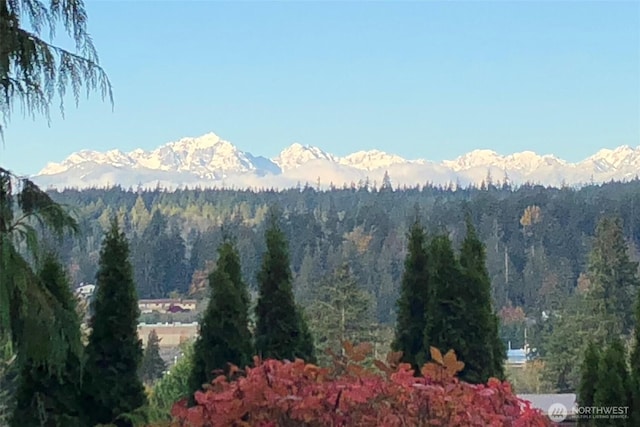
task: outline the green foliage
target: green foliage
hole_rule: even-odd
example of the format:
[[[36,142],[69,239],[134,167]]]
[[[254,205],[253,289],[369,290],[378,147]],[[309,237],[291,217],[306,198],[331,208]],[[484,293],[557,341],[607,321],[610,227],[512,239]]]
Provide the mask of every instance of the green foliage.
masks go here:
[[[598,372],[593,399],[594,406],[601,407],[621,407],[628,406],[630,394],[629,375],[626,363],[625,350],[623,343],[620,339],[614,338],[606,349],[598,365]],[[594,423],[598,426],[620,426],[620,420],[616,419],[597,419]]]
[[[627,334],[633,329],[634,317],[633,303],[640,287],[640,280],[637,275],[638,269],[638,263],[629,259],[627,243],[624,238],[621,219],[604,217],[597,226],[595,240],[589,258],[589,277],[591,286],[588,294],[591,300],[594,313],[600,320],[599,324],[604,330],[604,335],[612,337]]]
[[[149,396],[149,414],[151,421],[157,422],[162,421],[169,421],[171,418],[171,409],[174,403],[191,395],[190,377],[193,369],[193,343],[189,342],[182,345],[182,355],[166,374],[161,377],[154,385]]]
[[[311,304],[307,307],[306,312],[315,341],[317,355],[328,349],[337,354],[343,349],[343,342],[348,340],[356,344],[367,341],[371,341],[372,326],[375,320],[374,316],[375,302],[372,296],[361,288],[353,275],[349,266],[345,264],[315,287]],[[326,358],[318,357],[321,361],[326,362]]]
[[[549,319],[544,321],[543,325],[548,329],[545,333],[541,344],[545,363],[544,378],[552,387],[555,392],[562,393],[568,393],[576,390],[580,382],[580,365],[588,343],[592,342],[599,346],[605,345],[605,338],[595,333],[597,329],[598,318],[594,316],[586,302],[585,295],[575,295],[565,303],[564,310],[560,313],[552,313]]]
[[[452,349],[462,358],[470,353],[469,348],[469,337],[466,332],[470,325],[475,319],[470,318],[467,312],[468,308],[464,293],[468,292],[464,283],[460,264],[453,250],[451,241],[447,235],[438,235],[432,240],[429,246],[432,261],[433,283],[434,289],[433,293],[432,314],[428,316],[428,321],[424,334],[424,343],[439,349]],[[428,348],[423,347],[423,352],[426,352]]]
[[[628,335],[633,325],[633,313],[632,302],[637,294],[639,283],[637,272],[637,263],[630,260],[628,246],[622,233],[622,224],[620,219],[604,217],[599,223],[596,229],[596,235],[589,258],[588,275],[572,295],[566,299],[561,310],[552,311],[550,319],[544,322],[548,331],[544,336],[542,345],[547,363],[545,377],[555,385],[555,389],[560,392],[570,392],[576,390],[580,382],[580,372],[578,368],[586,351],[586,343],[592,342],[599,347],[607,347],[612,341]]]
[[[111,86],[105,73],[99,65],[98,56],[87,29],[87,17],[83,2],[79,0],[69,0],[62,2],[53,0],[47,5],[37,0],[24,0],[10,1],[2,0],[0,4],[0,114],[2,118],[0,125],[1,135],[17,100],[29,115],[44,114],[48,119],[49,107],[57,90],[61,102],[60,107],[62,112],[62,102],[70,85],[77,104],[81,89],[85,85],[88,94],[93,90],[100,89],[103,99],[106,95],[111,99]],[[54,39],[55,30],[60,28],[61,24],[76,45],[73,52],[54,45],[43,39],[43,34],[49,33],[49,38]],[[27,20],[26,26],[23,20]]]
[[[19,179],[8,171],[0,168],[0,341],[10,339],[17,354],[28,354],[34,363],[46,365],[49,369],[58,369],[64,365],[69,350],[79,355],[81,346],[69,347],[70,341],[65,337],[74,333],[71,326],[64,321],[65,309],[48,288],[37,285],[39,281],[34,270],[40,255],[39,235],[36,224],[61,239],[66,232],[77,232],[77,223],[64,209],[28,179]]]
[[[184,293],[187,289],[187,276],[185,256],[185,244],[178,231],[174,227],[170,230],[166,216],[156,209],[151,217],[150,221],[139,236],[136,234],[132,240],[132,264],[134,268],[134,276],[140,297],[145,299],[150,298],[165,298],[173,289]]]
[[[632,402],[630,410],[631,412],[631,421],[630,425],[640,425],[640,292],[636,299],[635,313],[636,325],[634,330],[633,343],[630,358],[630,382]]]
[[[160,348],[159,346],[160,340],[154,328],[149,334],[147,341],[139,371],[143,383],[147,384],[151,384],[161,377],[166,368],[166,364],[160,355]]]
[[[229,364],[240,366],[245,366],[249,364],[253,355],[253,348],[251,334],[248,328],[248,306],[249,300],[247,288],[241,277],[239,256],[231,241],[225,241],[219,249],[219,256],[216,269],[209,275],[209,282],[211,289],[211,296],[208,306],[200,323],[200,332],[194,346],[194,351],[191,378],[191,393],[200,390],[204,384],[209,384],[215,377],[221,373],[227,372]]]
[[[13,351],[10,340],[6,340],[4,343],[0,342],[0,426],[8,425],[10,417],[13,412],[15,401],[15,393],[17,386],[19,370],[17,368],[16,357]]]
[[[601,355],[598,346],[592,342],[588,344],[581,367],[581,375],[578,396],[578,400],[581,407],[590,407],[594,406],[594,397],[599,378],[599,371]],[[582,425],[589,425],[592,420],[581,419],[577,422]]]
[[[463,242],[460,254],[460,262],[462,269],[462,280],[466,286],[463,292],[463,296],[465,300],[463,311],[469,320],[466,331],[468,353],[460,355],[466,360],[465,368],[460,375],[465,381],[473,383],[485,383],[492,377],[503,379],[504,373],[503,362],[506,358],[505,348],[499,336],[499,323],[498,318],[493,309],[491,298],[491,282],[486,266],[485,247],[478,237],[469,217],[467,217],[467,234]]]
[[[53,371],[32,359],[28,353],[20,354],[18,385],[16,396],[16,403],[10,425],[15,426],[81,426],[80,417],[81,412],[80,399],[81,371],[82,373],[81,359],[76,352],[69,350],[64,366]],[[55,257],[48,255],[38,275],[39,285],[50,292],[59,304],[61,310],[57,313],[59,321],[67,325],[68,335],[64,336],[69,349],[76,349],[81,346],[80,320],[76,311],[75,299],[71,292],[66,274]]]
[[[290,268],[287,241],[278,224],[275,214],[272,212],[265,235],[266,245],[266,251],[263,256],[262,266],[258,274],[259,294],[256,310],[256,321],[255,344],[258,355],[264,358],[287,359],[301,358],[312,363],[315,358],[314,352],[307,332],[308,328],[304,319],[295,303],[292,288],[292,276]]]
[[[94,314],[91,320],[92,331],[86,351],[87,358],[83,381],[83,407],[88,408],[85,415],[84,425],[91,426],[100,423],[115,423],[120,426],[129,426],[125,419],[145,405],[146,399],[143,386],[138,376],[138,370],[143,355],[141,342],[137,334],[137,321],[139,312],[131,265],[129,261],[129,247],[125,236],[120,232],[117,221],[113,219],[110,230],[106,233],[100,257],[100,264],[96,280],[96,297],[94,303]]]
[[[425,355],[425,333],[425,329],[433,308],[433,298],[434,292],[430,269],[430,262],[425,233],[424,229],[417,218],[410,230],[408,240],[408,250],[405,261],[404,270],[402,278],[400,296],[397,303],[398,309],[395,336],[392,346],[393,351],[401,351],[403,362],[411,364],[413,369],[417,372],[424,361],[420,355]]]
[[[472,211],[478,235],[486,247],[486,262],[493,286],[494,306],[499,309],[505,306],[521,307],[529,319],[540,317],[541,311],[560,310],[576,285],[576,280],[584,271],[596,224],[602,215],[616,213],[623,219],[624,235],[636,249],[640,246],[640,230],[635,219],[640,208],[640,180],[626,183],[611,183],[574,189],[556,189],[524,184],[516,188],[500,187],[483,191],[472,187],[449,191],[443,187],[428,185],[382,193],[375,191],[358,191],[349,188],[318,192],[312,189],[272,191],[197,189],[167,192],[160,189],[141,191],[118,188],[77,190],[50,193],[55,200],[76,207],[84,240],[65,243],[63,255],[76,282],[93,283],[103,229],[96,220],[104,217],[106,226],[111,215],[119,211],[132,226],[126,230],[132,241],[132,255],[151,247],[133,244],[142,234],[146,226],[145,221],[134,221],[135,206],[140,198],[148,212],[160,210],[171,226],[178,226],[185,241],[188,257],[188,278],[214,260],[216,250],[222,240],[219,224],[236,237],[236,245],[241,255],[243,276],[251,289],[257,289],[256,271],[261,267],[261,255],[264,251],[263,228],[265,215],[272,203],[280,203],[287,213],[281,219],[281,228],[289,243],[291,268],[295,275],[296,298],[303,302],[308,293],[302,286],[318,283],[342,263],[349,263],[364,289],[376,297],[377,324],[394,325],[407,244],[405,235],[411,224],[406,215],[416,205],[426,212],[423,224],[428,231],[443,227],[450,231],[457,248],[465,234],[464,211]],[[541,221],[525,228],[518,220],[527,207],[535,204],[542,212]],[[178,289],[179,284],[171,283],[165,287],[170,290]],[[141,267],[134,262],[137,276]],[[629,255],[637,261],[636,250]]]

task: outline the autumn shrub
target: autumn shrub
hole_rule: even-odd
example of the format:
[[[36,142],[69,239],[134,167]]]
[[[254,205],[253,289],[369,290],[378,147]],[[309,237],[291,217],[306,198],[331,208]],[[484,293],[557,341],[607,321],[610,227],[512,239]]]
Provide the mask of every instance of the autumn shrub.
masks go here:
[[[432,426],[467,427],[474,426],[535,427],[550,426],[549,419],[515,396],[508,383],[491,378],[486,385],[473,385],[460,381],[456,376],[464,366],[451,351],[443,356],[436,348],[431,349],[432,361],[424,365],[420,376],[416,376],[410,365],[399,363],[401,353],[391,353],[385,362],[375,361],[376,370],[365,368],[362,364],[371,348],[366,343],[355,347],[345,342],[345,355],[335,356],[332,368],[321,368],[298,359],[292,362],[254,359],[254,366],[243,371],[235,367],[231,370],[237,377],[230,381],[226,376],[218,376],[207,390],[195,394],[196,406],[188,407],[186,399],[173,406],[173,427],[226,427],[253,426],[257,427],[384,426]]]

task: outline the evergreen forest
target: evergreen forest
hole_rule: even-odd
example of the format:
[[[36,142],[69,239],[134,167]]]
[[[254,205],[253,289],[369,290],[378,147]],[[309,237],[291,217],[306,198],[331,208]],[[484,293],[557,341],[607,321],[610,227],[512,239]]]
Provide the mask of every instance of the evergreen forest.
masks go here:
[[[292,286],[296,301],[304,307],[310,325],[330,325],[326,306],[335,306],[335,291],[336,275],[345,274],[355,283],[361,304],[354,328],[386,350],[391,344],[411,226],[417,218],[424,227],[427,240],[443,234],[449,237],[455,252],[461,251],[469,220],[485,248],[492,304],[499,317],[499,335],[505,348],[523,348],[526,343],[537,360],[530,372],[517,371],[514,384],[527,392],[575,391],[578,385],[580,362],[584,348],[581,333],[592,335],[588,325],[601,323],[596,312],[581,313],[585,290],[599,264],[626,262],[627,280],[635,281],[640,241],[640,181],[614,182],[580,188],[551,188],[530,184],[514,187],[506,183],[493,183],[489,177],[481,186],[468,188],[440,187],[427,184],[413,188],[393,188],[389,180],[378,188],[366,182],[324,191],[308,186],[282,191],[268,190],[188,189],[177,191],[112,188],[49,192],[55,201],[72,208],[78,220],[80,238],[67,238],[59,252],[75,284],[94,282],[101,238],[112,216],[117,216],[131,244],[131,261],[139,298],[178,296],[208,299],[207,277],[217,264],[219,246],[231,236],[241,261],[241,275],[255,304],[261,259],[266,248],[265,233],[271,208],[277,205],[290,260]],[[628,285],[628,296],[620,298],[609,308],[624,314],[626,325],[621,331],[628,333],[633,316],[636,285]],[[624,245],[623,255],[605,249],[614,244]],[[319,343],[340,340],[329,335],[316,339]],[[624,255],[624,261],[607,259]],[[590,315],[588,323],[579,316]]]

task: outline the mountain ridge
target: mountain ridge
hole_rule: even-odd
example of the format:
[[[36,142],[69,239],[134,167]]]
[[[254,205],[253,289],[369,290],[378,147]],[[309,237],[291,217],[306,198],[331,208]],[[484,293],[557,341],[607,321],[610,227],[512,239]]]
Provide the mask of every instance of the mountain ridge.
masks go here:
[[[387,172],[395,185],[414,185],[428,182],[444,184],[454,182],[465,184],[478,184],[490,175],[499,181],[508,178],[511,183],[531,182],[554,186],[582,184],[635,178],[640,165],[640,148],[623,145],[613,149],[603,149],[579,162],[571,163],[550,154],[540,155],[532,151],[526,151],[504,155],[488,149],[476,149],[451,160],[437,162],[424,159],[409,159],[377,149],[358,151],[342,157],[331,154],[317,147],[296,142],[286,147],[276,157],[268,158],[244,151],[212,132],[198,137],[187,137],[161,145],[157,149],[146,151],[138,148],[127,153],[117,149],[100,152],[93,150],[83,150],[73,153],[59,163],[49,163],[32,179],[41,185],[58,188],[71,187],[81,188],[119,184],[125,186],[166,186],[174,188],[190,185],[225,187],[291,187],[299,183],[320,183],[325,187],[331,184],[339,186],[365,180],[380,182]]]

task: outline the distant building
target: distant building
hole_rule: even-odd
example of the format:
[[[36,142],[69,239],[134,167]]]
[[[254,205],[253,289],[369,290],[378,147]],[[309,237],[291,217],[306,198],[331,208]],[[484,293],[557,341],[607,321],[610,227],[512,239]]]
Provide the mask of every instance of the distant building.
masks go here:
[[[521,367],[525,365],[530,359],[530,352],[529,348],[527,344],[522,348],[516,349],[511,349],[511,341],[508,344],[506,364],[512,366]]]
[[[155,312],[160,313],[172,313],[194,311],[196,308],[197,301],[190,299],[143,299],[138,301],[138,305],[141,313],[146,314]]]
[[[511,341],[508,342],[507,354],[506,365],[514,367],[521,367],[525,366],[527,362],[531,360],[532,352],[528,344],[527,337],[527,331],[525,327],[524,336],[524,348],[513,349],[511,346]]]

